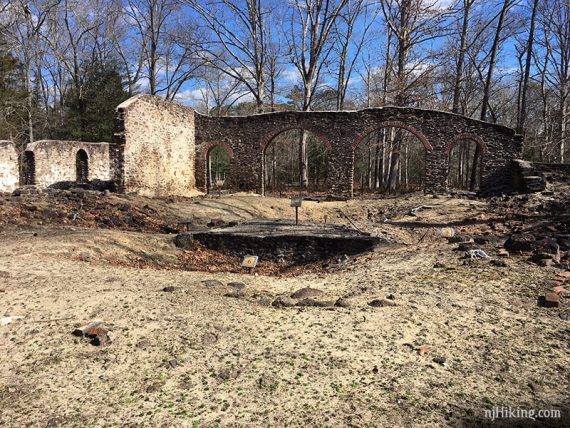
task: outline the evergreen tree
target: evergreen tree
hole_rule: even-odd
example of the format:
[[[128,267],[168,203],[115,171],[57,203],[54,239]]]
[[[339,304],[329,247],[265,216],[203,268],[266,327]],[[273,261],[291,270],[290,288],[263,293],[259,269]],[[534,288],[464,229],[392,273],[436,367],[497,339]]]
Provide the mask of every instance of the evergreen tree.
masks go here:
[[[66,102],[65,126],[61,130],[61,138],[85,141],[102,141],[111,142],[113,135],[114,113],[115,107],[129,97],[128,92],[124,89],[121,75],[113,63],[93,66],[81,88],[73,88]]]

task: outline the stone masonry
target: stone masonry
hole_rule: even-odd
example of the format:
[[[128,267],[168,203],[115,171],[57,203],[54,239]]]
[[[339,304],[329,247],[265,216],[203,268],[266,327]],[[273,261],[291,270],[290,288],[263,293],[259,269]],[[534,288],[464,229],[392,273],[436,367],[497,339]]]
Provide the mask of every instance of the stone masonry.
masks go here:
[[[429,193],[440,193],[446,191],[450,151],[462,139],[472,140],[479,145],[482,153],[481,192],[504,190],[508,186],[511,175],[512,159],[521,156],[522,138],[509,128],[446,112],[408,108],[386,107],[347,112],[279,112],[237,117],[214,118],[196,114],[197,170],[197,185],[204,190],[203,171],[206,167],[206,154],[215,144],[230,148],[231,160],[229,178],[229,188],[242,191],[256,191],[263,194],[263,152],[275,136],[284,131],[292,129],[304,129],[318,136],[329,149],[328,160],[329,194],[342,197],[353,197],[354,150],[363,139],[373,131],[385,127],[403,128],[416,136],[426,149],[425,191]]]
[[[114,183],[119,191],[153,197],[158,196],[188,195],[191,190],[195,189],[194,168],[195,142],[195,114],[193,109],[165,101],[160,98],[147,95],[138,95],[126,101],[117,107],[115,123],[115,141],[111,153]]]
[[[373,131],[387,127],[403,128],[417,137],[426,150],[425,192],[430,193],[446,192],[450,150],[463,139],[474,141],[481,148],[481,192],[486,193],[509,190],[512,174],[512,160],[521,156],[522,139],[513,129],[446,112],[411,108],[390,107],[338,112],[279,112],[233,117],[212,117],[201,115],[188,108],[146,95],[131,98],[117,108],[115,147],[112,151],[114,177],[119,190],[152,196],[189,195],[194,187],[205,191],[208,152],[217,145],[224,147],[231,158],[227,187],[236,191],[251,191],[263,194],[264,151],[274,137],[284,131],[298,129],[309,131],[321,139],[329,150],[328,163],[329,193],[334,196],[348,198],[353,196],[354,150],[363,139]]]
[[[100,180],[105,181],[110,180],[109,143],[92,143],[76,141],[41,140],[27,145],[26,152],[33,153],[33,157],[35,166],[35,184],[39,187],[45,188],[57,183],[66,182],[73,182],[77,180],[77,176],[76,161],[78,152],[82,149],[87,154],[88,164],[88,180]]]
[[[0,192],[12,192],[18,185],[19,181],[18,158],[17,152],[11,141],[0,141]]]

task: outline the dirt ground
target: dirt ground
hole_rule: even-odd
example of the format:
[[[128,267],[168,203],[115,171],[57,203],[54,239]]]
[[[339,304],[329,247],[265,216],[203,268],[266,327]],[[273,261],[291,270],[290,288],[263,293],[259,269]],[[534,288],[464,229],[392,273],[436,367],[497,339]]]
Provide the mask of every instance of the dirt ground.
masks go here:
[[[208,253],[191,254],[175,247],[172,240],[181,220],[191,218],[202,227],[215,218],[234,222],[257,218],[294,218],[288,199],[241,195],[157,200],[84,191],[0,197],[0,316],[23,316],[0,327],[0,427],[125,427],[304,426],[313,427],[570,426],[570,298],[563,299],[559,308],[546,308],[536,305],[550,278],[564,270],[564,265],[540,267],[522,253],[500,258],[497,251],[512,231],[529,226],[528,217],[536,214],[533,207],[525,214],[510,202],[416,195],[398,198],[302,203],[301,221],[329,222],[351,225],[386,239],[389,244],[359,256],[279,270],[269,269],[261,257],[257,275],[226,267],[237,261]],[[498,405],[515,409],[560,409],[562,418],[489,420],[484,413]],[[442,236],[441,227],[451,227],[457,235],[480,238],[477,247],[501,263],[468,259]],[[320,289],[319,301],[343,301],[344,305],[274,307],[274,300],[304,287]],[[111,329],[112,343],[98,347],[71,334],[75,327],[96,320],[102,321]],[[561,223],[541,217],[532,224],[566,233]],[[412,217],[411,208],[429,205]],[[246,284],[238,293],[232,281]]]

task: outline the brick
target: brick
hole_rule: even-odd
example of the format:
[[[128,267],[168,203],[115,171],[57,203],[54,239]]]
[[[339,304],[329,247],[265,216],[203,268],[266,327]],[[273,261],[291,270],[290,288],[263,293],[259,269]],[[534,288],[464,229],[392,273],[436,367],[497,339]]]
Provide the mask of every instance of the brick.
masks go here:
[[[560,296],[557,294],[553,292],[546,292],[544,296],[544,307],[558,307],[560,303]]]
[[[554,286],[549,290],[561,296],[565,296],[569,294],[570,294],[570,291],[565,288],[561,286]]]

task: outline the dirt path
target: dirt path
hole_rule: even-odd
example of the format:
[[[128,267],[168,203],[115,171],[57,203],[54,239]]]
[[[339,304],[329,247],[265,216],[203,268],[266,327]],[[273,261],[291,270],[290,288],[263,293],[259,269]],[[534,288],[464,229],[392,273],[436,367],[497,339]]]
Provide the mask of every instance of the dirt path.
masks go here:
[[[354,258],[334,272],[282,278],[248,275],[118,267],[110,262],[148,256],[166,264],[179,255],[170,235],[29,225],[26,229],[12,228],[0,233],[0,314],[24,317],[0,328],[0,426],[14,427],[123,426],[135,427],[256,426],[376,426],[381,427],[428,426],[486,426],[484,410],[497,406],[562,410],[563,419],[544,421],[542,426],[566,426],[570,418],[570,325],[567,302],[562,308],[539,308],[535,302],[553,268],[542,268],[514,256],[506,268],[488,264],[464,265],[458,253],[438,235],[440,226],[452,222],[458,231],[492,230],[485,204],[476,201],[417,198],[413,200],[307,204],[302,214],[312,220],[342,221],[339,208],[365,229],[392,237],[396,245]],[[202,201],[198,204],[173,203],[168,209],[181,217],[192,213],[202,219],[223,215],[228,220],[281,216],[289,212],[288,200],[241,196]],[[308,286],[324,291],[323,300],[345,298],[350,307],[306,307],[278,308],[266,305],[276,297]],[[71,335],[74,326],[99,319],[111,327],[113,342],[99,348]],[[403,214],[422,203],[438,206],[412,217]],[[372,307],[367,304],[376,298],[388,300],[396,306]],[[229,282],[244,282],[244,294],[233,294]],[[422,345],[429,349],[423,356],[417,352]],[[174,292],[162,292],[165,286],[175,286]],[[485,248],[493,253],[493,242]]]

